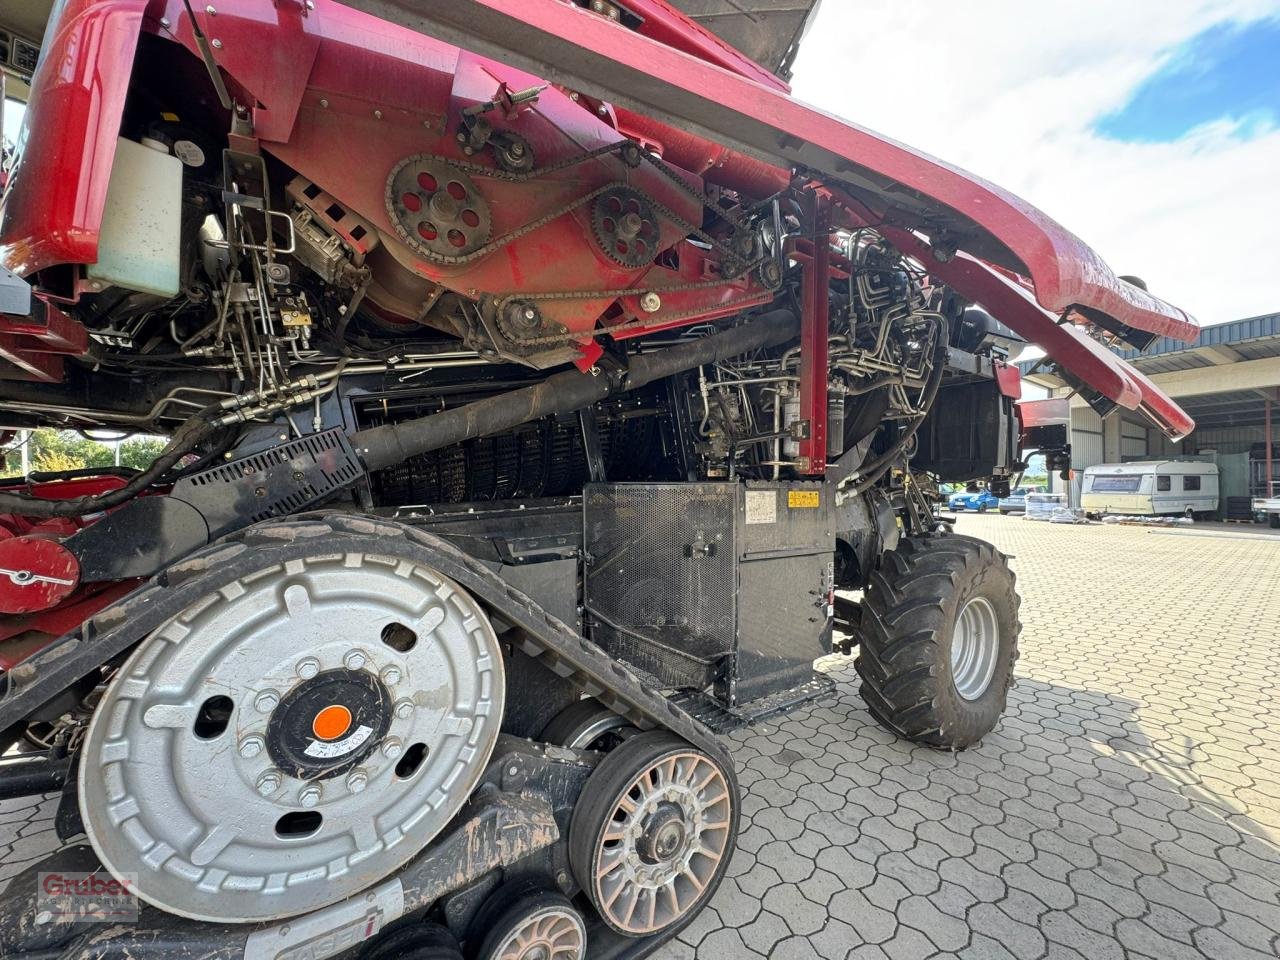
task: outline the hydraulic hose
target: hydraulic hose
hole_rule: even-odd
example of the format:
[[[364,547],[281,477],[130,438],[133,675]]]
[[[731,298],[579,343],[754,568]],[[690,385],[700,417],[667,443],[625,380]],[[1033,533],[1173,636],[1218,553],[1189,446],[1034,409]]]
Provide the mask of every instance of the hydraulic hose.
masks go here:
[[[798,335],[798,320],[791,310],[777,310],[763,315],[747,324],[649,354],[632,357],[626,372],[592,375],[573,370],[555,374],[531,386],[507,392],[426,417],[358,431],[349,439],[370,472],[393,465],[409,458],[473,438],[494,434],[543,417],[580,409],[615,394],[633,390],[669,376],[747,352],[784,343]]]

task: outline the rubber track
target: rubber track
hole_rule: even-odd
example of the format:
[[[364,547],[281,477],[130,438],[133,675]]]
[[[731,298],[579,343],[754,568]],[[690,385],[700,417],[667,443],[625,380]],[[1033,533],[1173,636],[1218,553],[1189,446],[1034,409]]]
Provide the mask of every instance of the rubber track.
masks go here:
[[[727,750],[707,727],[637,677],[630,669],[564,624],[477,561],[443,539],[412,526],[360,515],[331,513],[270,521],[248,528],[190,555],[15,668],[9,676],[10,690],[0,702],[0,729],[5,731],[86,674],[124,652],[194,602],[226,586],[252,570],[326,552],[351,551],[406,559],[432,568],[461,585],[494,616],[519,629],[520,649],[642,729],[666,728],[720,761],[737,791],[733,764]]]

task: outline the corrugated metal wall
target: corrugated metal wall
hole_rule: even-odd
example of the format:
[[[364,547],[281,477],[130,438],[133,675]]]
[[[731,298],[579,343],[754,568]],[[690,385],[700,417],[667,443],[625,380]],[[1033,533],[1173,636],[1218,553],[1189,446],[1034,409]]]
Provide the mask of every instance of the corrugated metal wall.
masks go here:
[[[1104,462],[1103,423],[1101,417],[1089,407],[1072,409],[1072,461],[1074,476],[1070,483],[1069,502],[1071,506],[1078,506],[1080,502],[1080,493],[1084,468]],[[1054,475],[1051,485],[1051,490],[1058,491],[1062,489],[1062,481]]]
[[[1214,449],[1221,454],[1247,453],[1252,444],[1264,442],[1265,434],[1262,425],[1253,427],[1221,428],[1210,430],[1198,430],[1192,435],[1193,444],[1199,449]],[[1280,422],[1273,423],[1273,445],[1280,450]],[[1280,408],[1274,414],[1280,421]]]

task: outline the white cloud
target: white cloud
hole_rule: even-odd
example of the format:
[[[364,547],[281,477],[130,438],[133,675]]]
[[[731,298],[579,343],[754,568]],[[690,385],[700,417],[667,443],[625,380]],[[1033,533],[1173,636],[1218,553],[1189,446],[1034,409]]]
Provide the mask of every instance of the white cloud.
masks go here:
[[[1215,24],[1280,16],[1280,0],[1095,0],[1053,5],[987,0],[959,3],[904,3],[899,0],[825,0],[800,52],[794,82],[795,96],[979,174],[1030,200],[1093,246],[1118,273],[1142,276],[1153,292],[1212,324],[1280,310],[1280,130],[1245,129],[1227,122],[1206,125],[1171,143],[1123,143],[1101,137],[1092,128],[1098,119],[1125,104],[1138,85],[1160,67],[1179,44]]]

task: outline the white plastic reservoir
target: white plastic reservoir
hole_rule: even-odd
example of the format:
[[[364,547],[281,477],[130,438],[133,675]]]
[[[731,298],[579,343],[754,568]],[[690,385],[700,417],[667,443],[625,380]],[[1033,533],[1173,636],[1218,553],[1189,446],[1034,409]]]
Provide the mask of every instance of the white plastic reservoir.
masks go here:
[[[164,296],[176,296],[180,289],[180,237],[183,163],[158,142],[154,147],[119,138],[108,188],[100,238],[97,262],[86,267],[87,277],[107,285]]]

